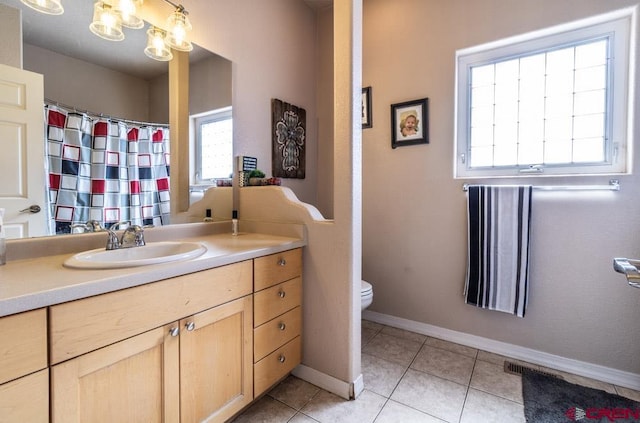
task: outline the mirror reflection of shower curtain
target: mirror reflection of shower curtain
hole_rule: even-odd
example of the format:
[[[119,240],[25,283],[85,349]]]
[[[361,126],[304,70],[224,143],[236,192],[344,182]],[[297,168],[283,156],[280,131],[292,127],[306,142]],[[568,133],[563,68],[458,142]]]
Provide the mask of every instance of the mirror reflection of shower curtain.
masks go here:
[[[95,220],[105,228],[121,221],[142,226],[149,225],[158,226],[168,224],[170,215],[169,178],[169,129],[166,125],[142,124],[91,115],[66,109],[60,106],[45,105],[46,141],[47,191],[49,202],[49,229],[51,234],[70,233],[73,225]]]

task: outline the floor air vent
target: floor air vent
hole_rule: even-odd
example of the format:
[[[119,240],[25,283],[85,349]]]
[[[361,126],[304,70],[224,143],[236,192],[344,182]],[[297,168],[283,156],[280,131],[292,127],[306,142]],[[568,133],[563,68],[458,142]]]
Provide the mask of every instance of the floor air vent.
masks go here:
[[[517,375],[522,375],[524,369],[528,370],[528,371],[543,375],[560,379],[563,379],[563,377],[559,375],[550,373],[544,371],[508,361],[504,361],[504,372]]]

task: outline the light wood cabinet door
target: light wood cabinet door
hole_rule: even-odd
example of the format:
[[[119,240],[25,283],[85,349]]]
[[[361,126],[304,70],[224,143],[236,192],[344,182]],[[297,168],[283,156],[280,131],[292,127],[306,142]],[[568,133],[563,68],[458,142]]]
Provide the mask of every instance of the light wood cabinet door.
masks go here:
[[[59,364],[52,367],[51,381],[52,391],[52,423],[74,423],[78,422],[97,423],[179,422],[179,338],[173,329],[178,327],[177,322],[141,334]]]
[[[157,327],[244,296],[251,293],[253,269],[252,260],[232,264],[109,293],[57,305],[50,307],[50,360],[55,364]]]
[[[47,367],[47,318],[46,309],[35,310],[0,318],[0,332],[3,338],[0,344],[0,384],[43,369]]]
[[[47,423],[49,420],[49,373],[48,368],[40,371],[7,383],[0,385],[0,423]]]
[[[181,419],[182,423],[207,422],[224,422],[247,405],[253,400],[253,376],[252,372],[253,334],[252,316],[253,300],[251,295],[245,297],[197,314],[181,321],[180,352],[181,400]]]

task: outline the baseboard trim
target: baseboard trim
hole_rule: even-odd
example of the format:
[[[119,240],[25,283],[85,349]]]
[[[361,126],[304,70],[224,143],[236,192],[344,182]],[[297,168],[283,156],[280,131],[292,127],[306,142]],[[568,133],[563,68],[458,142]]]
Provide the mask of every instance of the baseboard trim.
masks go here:
[[[355,381],[351,383],[346,382],[326,374],[307,366],[300,364],[293,369],[292,374],[299,378],[348,400],[353,399],[358,396],[360,392],[364,389],[362,374]]]
[[[410,331],[498,354],[555,369],[594,379],[635,390],[640,390],[640,374],[628,372],[563,357],[520,346],[473,335],[419,322],[371,311],[364,310],[362,316],[366,320]]]

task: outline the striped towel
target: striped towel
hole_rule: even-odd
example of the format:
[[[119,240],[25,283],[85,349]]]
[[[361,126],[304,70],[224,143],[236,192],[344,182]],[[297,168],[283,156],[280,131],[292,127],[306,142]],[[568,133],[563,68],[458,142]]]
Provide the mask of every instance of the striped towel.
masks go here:
[[[468,186],[468,263],[464,294],[466,303],[487,309],[505,312],[524,317],[528,294],[529,253],[532,186]]]

